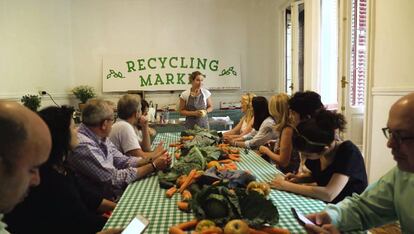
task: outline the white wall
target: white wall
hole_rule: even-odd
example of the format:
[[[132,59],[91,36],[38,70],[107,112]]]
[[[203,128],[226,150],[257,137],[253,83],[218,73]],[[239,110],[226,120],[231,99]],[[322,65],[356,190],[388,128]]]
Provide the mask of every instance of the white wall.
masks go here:
[[[35,94],[40,89],[45,89],[53,93],[66,93],[73,84],[71,71],[72,43],[70,27],[71,21],[70,6],[70,2],[65,0],[23,1],[16,1],[0,0],[0,94],[0,98],[20,98],[22,95],[30,93]]]
[[[388,111],[393,102],[409,92],[414,92],[413,62],[414,60],[414,48],[412,44],[414,40],[414,27],[411,25],[414,20],[414,1],[410,0],[400,0],[396,1],[380,0],[371,0],[371,28],[370,51],[369,86],[370,86],[368,94],[366,140],[367,145],[365,153],[367,156],[367,166],[369,170],[369,178],[370,182],[376,181],[380,176],[384,174],[396,164],[393,159],[389,149],[386,148],[386,142],[380,128],[387,126]]]
[[[107,54],[129,54],[136,55],[149,50],[158,53],[178,53],[182,51],[205,54],[223,50],[241,55],[242,77],[242,91],[214,91],[213,102],[218,108],[218,101],[234,101],[239,99],[240,93],[247,91],[253,91],[260,95],[268,96],[278,88],[278,68],[279,38],[278,32],[279,22],[279,0],[137,0],[133,1],[101,0],[49,0],[45,1],[23,0],[0,0],[0,29],[1,67],[2,75],[0,89],[0,98],[15,98],[27,93],[35,93],[41,88],[55,94],[61,102],[68,102],[67,95],[70,89],[76,85],[84,84],[93,86],[100,94],[102,86],[102,55]],[[148,94],[147,97],[162,104],[175,102],[178,93],[158,92]],[[111,98],[119,96],[105,92],[105,96]]]

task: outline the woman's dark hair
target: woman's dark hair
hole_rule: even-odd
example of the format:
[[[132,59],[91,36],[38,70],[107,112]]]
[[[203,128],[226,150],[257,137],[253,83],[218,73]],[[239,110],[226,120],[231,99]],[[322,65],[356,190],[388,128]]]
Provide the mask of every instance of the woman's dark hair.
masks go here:
[[[191,84],[194,80],[195,80],[197,76],[201,75],[201,76],[205,77],[206,76],[199,71],[196,71],[192,72],[189,76],[189,80]]]
[[[64,160],[68,153],[70,149],[71,135],[70,126],[73,115],[74,109],[71,107],[62,106],[62,107],[53,107],[48,107],[38,112],[39,115],[44,121],[47,125],[50,131],[52,140],[52,148],[49,157],[48,161],[43,165],[46,167],[51,167],[55,165],[63,165]]]
[[[300,119],[302,120],[313,116],[317,110],[325,108],[321,101],[321,97],[318,93],[311,91],[306,91],[304,92],[297,92],[290,98],[288,103],[290,109],[296,112],[300,115]]]
[[[270,116],[268,108],[268,102],[266,98],[262,96],[256,96],[258,97],[253,97],[252,101],[252,105],[254,114],[254,120],[253,127],[255,130],[259,130],[260,126],[265,119]]]
[[[313,153],[319,153],[323,151],[325,146],[329,145],[334,141],[336,132],[337,129],[341,131],[345,130],[346,122],[345,118],[342,114],[322,109],[315,113],[314,117],[310,119],[307,119],[299,123],[297,127],[297,132],[293,136],[292,141],[293,143],[293,147],[299,151]]]
[[[149,104],[145,99],[141,99],[141,112],[144,113],[144,112],[148,107],[149,109]]]

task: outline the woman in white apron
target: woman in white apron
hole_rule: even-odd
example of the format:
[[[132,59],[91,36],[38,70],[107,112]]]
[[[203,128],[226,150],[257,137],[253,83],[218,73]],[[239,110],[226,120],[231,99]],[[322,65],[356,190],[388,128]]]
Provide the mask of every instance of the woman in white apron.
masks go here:
[[[207,113],[211,112],[213,109],[211,98],[211,93],[207,89],[203,88],[203,81],[205,77],[200,71],[196,71],[189,75],[189,80],[191,84],[191,88],[181,93],[180,98],[180,106],[179,111],[181,115],[186,116],[185,127],[188,129],[193,129],[195,124],[203,128],[209,128],[208,119]]]

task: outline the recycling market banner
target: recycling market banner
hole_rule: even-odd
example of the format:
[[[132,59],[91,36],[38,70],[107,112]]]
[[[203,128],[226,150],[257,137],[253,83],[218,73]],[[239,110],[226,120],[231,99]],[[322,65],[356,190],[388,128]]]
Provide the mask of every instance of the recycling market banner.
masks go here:
[[[195,71],[199,71],[205,75],[204,83],[204,87],[212,90],[223,89],[241,89],[240,55],[202,56],[180,55],[167,56],[165,55],[139,56],[133,56],[107,55],[103,57],[103,92],[116,92],[134,90],[152,91],[171,90],[184,90],[189,88],[189,74]]]

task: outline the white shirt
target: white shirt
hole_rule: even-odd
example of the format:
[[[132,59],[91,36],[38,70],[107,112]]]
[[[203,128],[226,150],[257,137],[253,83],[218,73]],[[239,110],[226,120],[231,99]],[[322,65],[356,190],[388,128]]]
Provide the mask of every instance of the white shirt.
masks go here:
[[[119,151],[120,151],[125,154],[126,152],[137,149],[141,149],[141,147],[139,143],[138,134],[138,130],[137,128],[126,121],[121,119],[118,119],[113,125],[110,133],[109,138]]]
[[[181,93],[180,98],[184,100],[187,105],[187,103],[189,98],[191,94],[191,88],[187,90],[186,90]],[[200,90],[204,97],[204,101],[207,107],[207,99],[211,96],[211,92],[208,90],[204,88],[201,88]]]
[[[273,128],[275,124],[275,123],[274,119],[270,116],[269,115],[262,123],[259,129],[252,139],[250,140],[245,141],[245,144],[247,148],[257,148],[262,145],[263,145],[269,140],[275,140],[279,137],[278,132],[276,132]]]
[[[3,223],[2,220],[4,215],[2,214],[0,214],[0,234],[11,234],[6,230],[7,224]]]

